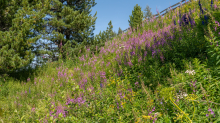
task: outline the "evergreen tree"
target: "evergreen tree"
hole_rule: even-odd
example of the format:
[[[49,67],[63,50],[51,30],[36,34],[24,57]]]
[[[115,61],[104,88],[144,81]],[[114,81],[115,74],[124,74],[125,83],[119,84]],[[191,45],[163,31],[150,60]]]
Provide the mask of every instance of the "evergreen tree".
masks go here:
[[[113,29],[113,26],[111,20],[108,24],[109,28],[108,26],[106,32],[105,30],[106,34],[106,40],[112,40],[112,39],[115,35],[112,29]]]
[[[143,16],[143,11],[142,13],[141,8],[140,5],[139,7],[137,3],[136,6],[135,5],[133,12],[132,10],[132,15],[130,17],[130,22],[128,19],[129,25],[130,25],[132,29],[136,29],[137,27],[141,27]]]
[[[123,32],[121,28],[119,26],[118,35],[121,34],[123,33],[121,32]]]
[[[108,24],[109,27],[107,27],[106,31],[101,32],[101,30],[99,34],[95,36],[93,45],[90,47],[90,51],[92,49],[93,52],[96,52],[96,46],[97,48],[97,53],[99,53],[101,47],[105,46],[105,42],[113,39],[113,37],[117,36],[117,33],[112,31],[113,27],[111,20]]]
[[[72,57],[74,56],[78,56],[78,53],[81,49],[81,53],[85,51],[84,47],[91,44],[94,40],[93,31],[95,27],[95,22],[97,17],[95,17],[97,13],[93,16],[93,17],[88,14],[91,12],[90,8],[96,5],[94,1],[94,0],[91,3],[91,0],[76,0],[68,1],[64,0],[60,0],[58,1],[53,1],[52,6],[53,4],[53,9],[52,7],[51,11],[54,11],[49,13],[53,18],[47,20],[51,20],[48,22],[52,30],[53,37],[46,37],[49,38],[47,39],[52,41],[52,43],[58,45],[59,52],[62,56],[64,59],[68,56],[67,55]],[[66,2],[66,5],[64,5],[64,2]],[[92,37],[88,36],[92,35]],[[92,30],[91,28],[92,25]]]
[[[36,30],[42,30],[37,26],[33,26],[36,24],[43,23],[42,18],[46,15],[42,13],[46,13],[47,9],[48,8],[44,6],[49,6],[49,0],[45,0],[44,3],[38,1],[34,1],[22,0],[22,2],[19,2],[19,0],[16,0],[12,1],[8,1],[1,10],[1,17],[0,44],[0,73],[3,74],[10,72],[25,66],[32,62],[33,59],[35,55],[31,52],[31,43],[35,43],[41,36],[42,35],[39,35],[33,38],[29,38],[29,36],[34,34],[33,33],[29,31],[33,29]],[[27,14],[30,15],[34,15],[29,18],[24,18]],[[31,10],[35,9],[39,10],[35,12]],[[7,19],[9,20],[5,22],[6,18]],[[18,9],[21,7],[22,5],[22,9]]]
[[[153,16],[153,15],[151,11],[151,8],[147,5],[144,11],[145,11],[144,16],[144,18],[148,19],[148,22]]]
[[[0,57],[1,55],[0,68],[2,72],[11,71],[31,63],[31,61],[35,55],[47,54],[51,55],[53,51],[49,49],[48,44],[43,43],[39,46],[35,47],[37,40],[42,36],[38,34],[46,34],[45,26],[50,26],[53,30],[54,37],[42,37],[45,39],[52,39],[53,43],[58,44],[62,44],[58,47],[60,53],[63,45],[65,50],[72,49],[69,47],[77,47],[80,42],[84,42],[78,50],[84,46],[82,45],[86,45],[87,41],[93,41],[93,38],[86,38],[89,40],[82,40],[92,31],[88,31],[92,24],[94,25],[96,18],[88,15],[89,10],[91,6],[86,6],[85,0],[75,0],[75,3],[67,1],[67,5],[65,6],[59,1],[51,0],[47,0],[43,2],[43,4],[41,0],[23,0],[20,3],[19,0],[13,0],[10,4],[5,10],[1,9],[1,12],[9,11],[6,17],[1,16],[1,20],[11,17],[11,23],[9,19],[8,23],[2,23],[5,21],[1,21],[1,25],[7,28],[1,28],[0,34],[1,38],[0,45]],[[53,19],[47,19],[47,23],[42,19],[46,14],[52,15]],[[73,9],[81,9],[70,5],[82,5],[81,10],[84,6],[85,9],[81,11],[76,11]],[[16,43],[10,43],[16,38]],[[43,47],[47,50],[40,50],[38,49]],[[11,55],[7,56],[5,51],[7,51]],[[16,64],[13,60],[19,61]],[[34,30],[34,33],[30,32],[30,30]],[[33,51],[36,47],[38,50]],[[70,39],[75,38],[74,41]],[[12,15],[9,15],[11,11]],[[11,31],[8,31],[10,27]],[[93,5],[95,1],[93,0]],[[63,37],[66,36],[66,39]],[[16,57],[14,58],[10,56]],[[91,0],[88,1],[91,2]]]
[[[62,54],[63,58],[67,58],[65,57],[67,53],[69,51],[69,55],[73,56],[77,56],[78,52],[81,50],[82,52],[85,51],[84,46],[92,43],[94,39],[93,33],[92,33],[95,28],[95,23],[96,17],[95,19],[96,14],[92,17],[87,15],[91,12],[90,8],[95,5],[94,0],[91,3],[91,0],[79,0],[65,1],[61,0],[57,1],[52,0],[51,5],[50,12],[45,13],[53,17],[53,19],[45,17],[45,20],[47,20],[47,25],[42,25],[43,28],[48,27],[49,27],[49,32],[47,29],[47,34],[50,34],[59,33],[54,36],[44,36],[43,39],[46,39],[52,42],[50,43],[46,43],[40,42],[39,46],[39,42],[34,44],[36,50],[32,52],[35,53],[37,57],[37,58],[41,58],[42,54],[46,54],[46,51],[54,60],[55,56],[55,52],[63,53]],[[73,16],[68,18],[65,16],[69,16],[66,9],[64,13],[64,9],[69,6],[70,6],[69,12],[74,13],[76,14],[72,14],[68,13]],[[55,45],[53,44],[58,45],[58,48],[51,48],[47,46],[51,45]],[[60,39],[63,35],[65,37],[65,41],[60,41],[63,39],[57,40],[58,35]],[[61,16],[61,12],[62,13],[66,14],[63,16]],[[66,6],[62,3],[67,2]],[[70,22],[74,19],[75,23]],[[66,26],[61,26],[60,24],[64,24]],[[42,48],[45,50],[40,50],[38,49]],[[68,40],[70,43],[67,44]],[[72,27],[70,28],[65,28],[67,27]],[[65,23],[60,23],[60,22],[64,22]],[[79,15],[76,17],[74,16]],[[88,36],[93,35],[90,37]],[[93,5],[88,5],[91,4]],[[82,19],[83,21],[80,20]],[[86,23],[89,22],[91,23]],[[53,25],[56,24],[58,25]],[[75,26],[70,26],[73,25]],[[92,25],[92,30],[91,28]],[[39,31],[34,31],[37,32]],[[86,41],[83,40],[85,39]]]
[[[14,15],[17,10],[19,9],[19,5],[21,5],[21,3],[16,0],[14,1],[18,2],[16,7],[15,4],[14,6],[12,2],[11,4],[11,0],[1,0],[0,3],[0,28],[1,26],[0,31],[9,31],[9,29],[12,25],[12,19],[16,18],[15,17]],[[12,5],[13,7],[13,8],[8,6]]]
[[[95,53],[96,49],[98,54],[99,52],[101,47],[105,46],[105,43],[107,39],[107,36],[105,31],[101,32],[101,30],[99,34],[95,36],[95,45],[93,46],[93,50]],[[97,46],[97,49],[96,48]]]
[[[117,36],[117,32],[115,30],[113,33],[113,37]]]

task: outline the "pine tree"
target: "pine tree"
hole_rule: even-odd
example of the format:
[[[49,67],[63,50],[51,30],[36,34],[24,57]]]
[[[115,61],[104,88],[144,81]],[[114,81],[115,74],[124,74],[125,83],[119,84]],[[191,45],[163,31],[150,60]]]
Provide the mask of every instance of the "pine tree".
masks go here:
[[[58,45],[59,53],[62,55],[63,59],[67,58],[67,54],[72,57],[77,55],[79,51],[84,52],[85,50],[84,46],[89,45],[91,45],[94,40],[93,33],[95,22],[97,17],[95,17],[97,13],[93,16],[93,17],[88,14],[92,11],[89,9],[95,5],[96,5],[94,1],[94,0],[91,3],[91,0],[80,0],[66,1],[61,0],[57,1],[53,1],[53,9],[52,7],[53,12],[48,13],[55,18],[49,19],[49,24],[53,29],[52,33],[55,37],[46,37],[54,43]],[[67,2],[65,6],[64,7],[64,2]],[[60,13],[64,13],[63,15]],[[92,37],[88,36],[92,35]],[[93,5],[88,5],[91,4]],[[92,30],[91,28],[92,25]]]
[[[78,3],[75,5],[81,5],[81,8],[73,7],[74,8],[78,9],[78,11],[72,11],[74,12],[71,11],[72,18],[67,18],[70,19],[75,20],[75,23],[71,24],[75,26],[70,26],[71,21],[68,20],[64,17],[68,15],[66,15],[62,18],[64,18],[64,22],[69,23],[69,25],[66,25],[73,28],[72,30],[69,29],[64,26],[55,25],[55,28],[53,28],[53,24],[58,22],[58,24],[62,24],[61,22],[56,19],[55,18],[50,21],[49,22],[48,26],[52,26],[50,27],[56,30],[55,31],[55,32],[62,28],[64,30],[60,30],[60,33],[64,33],[65,34],[67,38],[65,39],[70,39],[70,32],[72,32],[76,35],[72,35],[78,42],[73,41],[72,45],[78,46],[77,44],[84,41],[84,46],[88,41],[92,41],[93,40],[92,36],[91,38],[87,38],[87,42],[81,39],[85,39],[86,37],[91,31],[90,32],[85,32],[85,30],[88,31],[88,28],[89,30],[91,24],[95,25],[94,21],[97,19],[93,16],[93,17],[87,15],[89,12],[90,6],[86,6],[85,2],[83,0],[79,1],[79,0],[74,3]],[[4,18],[1,15],[1,20],[6,19],[4,20],[9,19],[8,23],[3,23],[7,21],[1,21],[1,27],[5,27],[6,28],[1,28],[2,31],[6,31],[9,30],[10,26],[12,25],[12,21],[15,17],[13,15],[18,9],[18,8],[22,6],[23,8],[21,9],[25,9],[24,8],[19,0],[15,0],[15,1],[10,4],[14,5],[10,12],[7,8],[7,11],[5,12],[9,11],[8,13],[12,12],[13,14]],[[40,6],[47,8],[49,10],[44,12],[46,14],[55,15],[58,19],[62,19],[61,18],[58,13],[59,12],[61,12],[61,8],[65,9],[60,2],[56,1],[49,1]],[[31,30],[34,30],[34,33],[33,33],[26,35],[25,39],[27,39],[33,37],[39,36],[39,34],[45,34],[45,30],[46,24],[42,19],[38,19],[40,20],[38,21],[33,24],[36,28]],[[47,49],[49,49],[48,44],[40,43],[42,44],[35,47],[33,45],[28,48],[25,48],[31,50],[35,55],[39,56],[42,54],[47,54],[51,55],[51,51]],[[42,3],[39,1],[30,0],[28,1],[33,3],[28,3],[31,7],[31,5],[35,5],[33,8],[36,10],[31,12],[36,12],[37,9],[36,8],[37,3]],[[34,17],[36,18],[36,14],[23,13],[23,15],[28,15],[29,17],[25,18],[28,20]],[[61,43],[62,36],[58,34],[60,40],[53,41],[57,44]],[[41,48],[43,47],[47,50],[39,50],[39,48]],[[29,45],[33,44],[36,45],[36,42],[31,42],[33,43],[29,43]],[[79,10],[83,8],[84,6],[85,10],[79,11]],[[78,33],[83,32],[83,36],[82,36]],[[56,11],[57,13],[54,13],[50,11]],[[44,39],[51,39],[47,37],[45,38],[44,36]],[[37,48],[37,50],[33,51],[34,48]],[[68,7],[65,8],[67,8],[65,12],[68,11]],[[2,8],[0,12],[4,12]],[[18,2],[17,6],[14,4]],[[65,45],[65,40],[63,44],[61,45]],[[25,3],[27,1],[21,1]],[[52,5],[48,4],[52,2]],[[2,43],[0,46],[3,47]],[[74,16],[79,15],[76,17]],[[21,24],[21,23],[22,22],[18,23]],[[79,47],[78,50],[80,50]],[[39,9],[39,4],[38,7]],[[69,13],[64,13],[67,14]],[[79,21],[82,20],[84,21]],[[28,32],[30,31],[29,29]],[[56,39],[55,37],[54,40]]]
[[[123,32],[121,28],[119,26],[118,35],[121,34],[123,33],[121,32]]]
[[[112,29],[113,29],[113,26],[111,20],[108,24],[109,28],[108,26],[106,32],[105,30],[106,34],[106,40],[112,40],[112,39],[115,35]]]
[[[117,32],[115,30],[113,33],[113,37],[117,36]]]
[[[148,19],[148,22],[153,16],[153,15],[151,11],[151,8],[147,5],[144,11],[146,11],[144,14],[144,18]]]
[[[133,12],[132,10],[132,15],[130,17],[130,22],[128,19],[129,25],[130,25],[132,29],[136,29],[137,27],[141,27],[141,25],[143,17],[143,11],[142,13],[141,8],[140,5],[139,7],[137,3],[136,6],[135,5]]]
[[[0,32],[0,73],[3,74],[10,72],[25,66],[32,62],[33,58],[36,55],[31,52],[31,43],[35,43],[41,36],[41,35],[36,36],[33,38],[29,38],[30,35],[34,35],[32,34],[34,33],[29,31],[33,29],[36,30],[41,30],[38,26],[34,26],[35,24],[37,25],[41,23],[43,23],[42,18],[46,15],[42,13],[46,13],[47,9],[48,8],[44,6],[49,6],[49,0],[45,0],[44,3],[38,1],[34,1],[22,0],[22,2],[19,2],[19,0],[13,0],[15,1],[10,1],[6,4],[4,5],[3,9],[1,9],[2,14],[1,15],[1,27],[2,25]],[[27,15],[33,15],[28,18],[23,18]],[[4,23],[5,19],[9,19],[9,21]],[[37,11],[32,11],[32,9],[39,10]],[[22,5],[22,9],[18,9],[21,7]]]
[[[93,51],[96,51],[96,45],[97,47],[97,53],[99,53],[100,49],[100,48],[104,46],[107,39],[107,36],[105,31],[101,32],[101,30],[99,34],[95,36],[95,46],[94,44],[93,48],[94,46]]]
[[[13,5],[13,3],[11,3],[11,0],[4,0],[0,1],[0,28],[1,26],[0,31],[9,31],[9,29],[12,25],[12,19],[16,18],[14,17],[15,11],[16,11],[20,8],[18,8],[21,3],[16,0],[14,1],[18,2],[17,5],[18,6],[13,6],[13,8],[9,8],[10,5]]]
[[[63,58],[66,58],[67,53],[70,53],[67,55],[72,56],[78,56],[78,53],[81,49],[81,53],[85,51],[84,47],[87,45],[91,44],[94,40],[93,32],[95,28],[95,21],[97,17],[95,17],[97,13],[92,17],[87,15],[91,12],[90,8],[97,4],[93,1],[89,0],[79,0],[65,1],[61,0],[57,1],[52,0],[50,5],[51,5],[48,12],[44,14],[46,14],[51,16],[54,18],[49,18],[45,17],[45,20],[47,20],[47,24],[41,25],[43,29],[44,28],[49,27],[49,30],[44,30],[48,33],[46,34],[51,34],[56,35],[52,37],[50,36],[46,36],[42,38],[51,41],[51,43],[45,43],[41,42],[40,45],[35,43],[35,51],[32,52],[36,54],[36,56],[41,57],[43,53],[44,54],[48,54],[52,56],[52,61],[55,57],[55,52],[58,52],[62,54]],[[58,45],[58,48],[51,48],[47,46],[51,45],[55,45],[53,44]],[[64,16],[61,15],[62,11],[66,11]],[[39,48],[44,48],[44,50],[39,50]],[[67,2],[66,6],[62,3]],[[71,17],[66,18],[66,16],[68,16],[71,15]],[[35,30],[36,34],[40,32]],[[63,21],[65,23],[59,23]],[[91,4],[93,5],[88,5]],[[73,13],[75,14],[70,14]]]

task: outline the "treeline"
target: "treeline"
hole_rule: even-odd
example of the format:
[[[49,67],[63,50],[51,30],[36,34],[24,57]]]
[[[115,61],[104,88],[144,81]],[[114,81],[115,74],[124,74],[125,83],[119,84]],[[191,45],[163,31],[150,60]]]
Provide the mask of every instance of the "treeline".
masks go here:
[[[113,27],[111,20],[108,24],[109,27],[104,31],[95,36],[94,35],[96,17],[97,11],[94,16],[89,15],[91,11],[90,9],[96,5],[95,0],[70,0],[72,1],[64,0],[19,0],[0,0],[0,74],[9,73],[27,66],[31,64],[36,55],[38,59],[43,54],[49,54],[54,62],[55,58],[55,52],[59,52],[59,54],[64,61],[68,57],[73,59],[77,57],[82,53],[86,52],[85,47],[89,47],[91,52],[100,51],[100,48],[105,45],[105,42],[122,33],[121,27],[119,28],[118,33],[112,31]],[[146,13],[143,17],[143,13],[137,4],[132,12],[132,15],[129,22],[132,28],[136,28],[142,22],[143,18],[151,16],[149,12],[149,8],[147,9],[148,13]],[[45,39],[52,42],[46,44],[43,42],[37,42],[40,38]],[[49,46],[53,44],[59,46],[56,48],[52,48]],[[46,17],[46,15],[50,16],[51,18]],[[49,36],[50,33],[54,36]]]

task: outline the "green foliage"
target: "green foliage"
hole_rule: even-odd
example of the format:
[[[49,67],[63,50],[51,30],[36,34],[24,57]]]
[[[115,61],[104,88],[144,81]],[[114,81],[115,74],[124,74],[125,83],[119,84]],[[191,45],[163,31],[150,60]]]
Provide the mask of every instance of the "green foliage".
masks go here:
[[[14,5],[13,7],[9,7],[4,11],[0,11],[5,13],[6,17],[0,20],[3,27],[3,31],[9,30],[9,27],[12,26],[12,19],[16,18],[14,14],[19,8],[21,5],[26,13],[24,14],[16,14],[19,15],[15,20],[19,20],[17,23],[21,24],[26,22],[26,20],[31,21],[31,23],[28,22],[31,29],[21,30],[21,28],[13,29],[14,30],[20,30],[26,33],[24,39],[23,37],[25,43],[28,38],[33,38],[26,42],[26,46],[23,44],[20,45],[25,46],[23,49],[16,51],[20,51],[20,56],[24,59],[25,57],[23,52],[28,53],[30,56],[32,53],[32,57],[27,57],[31,60],[27,59],[20,64],[20,62],[16,62],[16,64],[9,62],[13,59],[9,58],[2,58],[1,64],[5,65],[0,65],[0,69],[2,69],[2,73],[11,72],[20,68],[27,66],[31,63],[34,56],[40,56],[43,54],[47,54],[52,55],[56,51],[60,53],[61,58],[65,59],[69,52],[69,56],[78,56],[79,51],[85,51],[84,49],[89,43],[94,42],[94,39],[92,31],[94,28],[96,17],[95,19],[96,14],[92,17],[87,15],[91,12],[90,10],[91,6],[89,4],[95,5],[94,0],[93,2],[89,1],[85,2],[76,2],[75,7],[71,4],[61,8],[63,3],[58,1],[54,2],[52,7],[49,2],[45,1],[45,4],[39,8],[38,1],[33,1],[29,1],[29,5],[32,9],[28,9],[27,7],[23,6],[20,2],[14,0],[11,4]],[[54,50],[52,52],[52,49],[43,43],[37,46],[36,43],[40,36],[39,34],[45,34],[45,26],[46,22],[41,18],[45,16],[45,14],[51,15],[56,18],[49,19],[49,25],[57,29],[51,33],[56,36],[52,37],[44,36],[43,39],[51,40],[53,44],[59,44],[62,42],[62,46],[58,45],[58,50]],[[24,19],[20,22],[20,16],[25,17],[22,15],[28,15],[29,17]],[[44,12],[41,10],[41,14],[35,11],[43,8],[43,6],[45,8]],[[33,33],[28,30],[33,30],[39,33]],[[0,45],[0,47],[5,47],[5,43]],[[59,21],[63,21],[65,23],[56,23]],[[43,50],[39,50],[39,48],[44,48]],[[34,48],[37,48],[37,50],[33,51]],[[92,25],[93,29],[89,29]],[[66,35],[66,39],[62,38]],[[29,44],[36,44],[34,46]],[[25,51],[30,49],[32,51]],[[28,14],[27,9],[30,11]],[[67,18],[68,15],[72,16]],[[15,46],[18,48],[19,45]],[[79,21],[82,19],[84,21]],[[15,37],[14,35],[10,37]],[[11,55],[16,56],[11,53]],[[15,59],[19,61],[18,58]],[[37,62],[40,60],[38,58]],[[72,35],[72,38],[69,37]],[[19,3],[15,5],[15,3]],[[92,35],[92,37],[88,36]],[[6,62],[6,64],[2,62]],[[25,2],[22,3],[26,4]],[[33,7],[35,10],[34,12]],[[67,27],[69,28],[62,28]],[[6,35],[8,34],[3,34]],[[6,56],[9,57],[11,56]]]
[[[151,8],[147,5],[144,11],[145,11],[144,15],[145,16],[143,17],[148,19],[148,22],[153,16],[152,11],[151,13]]]
[[[92,42],[86,43],[85,39],[79,44],[75,41],[75,45],[79,50],[83,50],[81,55],[87,56],[84,61],[76,60],[67,60],[60,65],[52,63],[49,63],[39,70],[37,76],[31,75],[29,80],[19,83],[19,81],[14,79],[8,80],[1,79],[0,82],[0,115],[1,122],[98,122],[134,122],[138,123],[147,122],[212,122],[216,123],[219,122],[220,112],[220,101],[218,97],[220,96],[220,86],[218,70],[219,66],[218,61],[218,49],[216,44],[219,37],[217,33],[213,33],[216,26],[212,15],[210,14],[207,28],[199,28],[199,26],[189,30],[189,26],[180,28],[176,25],[176,30],[168,30],[176,37],[171,40],[170,35],[164,33],[165,37],[157,36],[172,46],[160,46],[156,48],[167,52],[161,52],[152,57],[152,49],[146,49],[146,45],[143,44],[138,47],[128,50],[123,46],[115,47],[116,52],[106,55],[109,52],[98,54],[94,57],[89,55],[85,46],[95,46],[91,49],[96,50],[96,46],[107,44],[106,41],[110,40],[117,45],[123,43],[122,37],[116,38],[115,42],[109,39],[112,35],[107,31],[101,32]],[[125,38],[135,38],[134,45],[141,36],[146,36],[139,34],[142,30],[138,29],[137,32],[132,32]],[[197,47],[207,47],[209,56],[214,59],[198,59],[197,53],[206,54],[202,57],[207,57],[205,50],[201,50]],[[155,31],[159,31],[158,26],[158,20],[151,25],[155,28]],[[159,58],[162,53],[166,53],[163,61]],[[150,36],[148,40],[153,45],[154,38]],[[207,64],[209,60],[215,62],[212,66]],[[71,45],[71,41],[67,41],[66,46]],[[99,83],[103,81],[104,77],[104,86]],[[29,13],[29,20],[33,15]],[[119,75],[118,70],[123,70]],[[129,67],[127,62],[132,63]],[[165,21],[164,25],[170,23]],[[150,30],[147,27],[144,31]],[[75,4],[79,5],[81,1]],[[147,22],[142,24],[146,26]],[[205,42],[209,42],[206,44],[201,44]],[[66,66],[69,62],[70,66]],[[218,33],[220,28],[217,28]],[[214,43],[211,46],[210,42]],[[103,49],[108,48],[108,45]]]
[[[68,2],[66,3],[68,4],[63,7],[63,2],[65,1],[55,1],[53,7],[54,11],[56,12],[49,12],[47,13],[55,18],[50,19],[49,24],[56,29],[51,33],[55,36],[53,37],[46,37],[53,42],[53,43],[58,44],[59,53],[61,54],[63,60],[65,60],[69,57],[70,57],[74,58],[79,56],[79,52],[83,53],[85,50],[84,48],[90,44],[94,41],[93,33],[92,32],[95,28],[95,22],[97,18],[96,16],[97,12],[93,17],[89,15],[91,7],[95,6],[94,0],[92,1],[83,1],[85,2],[78,1],[74,4],[70,3],[72,2]],[[66,38],[63,37],[66,36]]]
[[[0,31],[0,49],[1,47],[0,54],[1,59],[0,64],[0,72],[3,73],[7,73],[15,70],[28,65],[28,64],[32,62],[34,55],[31,51],[31,47],[30,43],[34,43],[42,36],[40,35],[39,35],[33,38],[28,38],[28,35],[32,35],[33,33],[28,30],[35,29],[39,27],[33,26],[36,22],[37,23],[41,22],[42,19],[44,14],[41,14],[47,11],[46,10],[46,9],[42,7],[41,3],[39,4],[35,4],[35,6],[31,6],[31,8],[33,8],[39,6],[38,9],[41,11],[35,12],[31,11],[29,6],[30,6],[27,0],[25,0],[20,3],[23,7],[23,8],[18,10],[16,14],[15,13],[15,12],[18,7],[19,6],[15,3],[17,2],[12,0],[11,5],[16,7],[7,7],[7,11],[13,11],[8,13],[12,13],[13,17],[12,22],[9,21],[8,25],[9,24],[11,23],[13,25],[6,31]],[[35,15],[29,18],[22,18],[27,14],[31,15],[35,14]],[[5,27],[8,28],[8,26],[6,22]],[[45,4],[46,5],[49,3]]]
[[[132,9],[132,15],[128,17],[130,17],[130,22],[128,19],[129,25],[130,25],[132,29],[134,29],[138,27],[141,27],[141,25],[143,18],[143,11],[142,13],[141,8],[140,5],[139,7],[137,3],[136,6],[135,6],[133,11]]]
[[[91,53],[94,52],[99,53],[101,47],[105,46],[105,42],[113,39],[117,34],[112,30],[113,28],[113,27],[111,20],[108,24],[108,26],[106,30],[102,32],[100,31],[101,32],[97,35],[95,37],[93,42],[89,44],[90,49]]]
[[[121,34],[123,33],[121,32],[123,32],[121,28],[119,27],[118,31],[118,35]]]
[[[109,28],[108,26],[106,32],[107,33],[106,38],[108,40],[112,40],[112,39],[114,35],[114,33],[112,29],[113,29],[113,26],[111,20],[108,24]]]

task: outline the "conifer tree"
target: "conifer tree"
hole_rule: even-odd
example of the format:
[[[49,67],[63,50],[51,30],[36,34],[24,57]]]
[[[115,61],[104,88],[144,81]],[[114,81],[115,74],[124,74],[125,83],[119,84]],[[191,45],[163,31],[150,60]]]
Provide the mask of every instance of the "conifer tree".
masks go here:
[[[109,28],[108,26],[106,32],[105,30],[106,34],[106,40],[112,40],[112,39],[115,35],[112,29],[113,29],[113,26],[111,20],[108,24]]]
[[[33,33],[29,31],[33,29],[36,30],[42,30],[37,26],[33,26],[36,24],[43,23],[43,19],[42,19],[45,15],[46,11],[48,10],[47,6],[49,6],[49,0],[45,0],[44,3],[37,1],[30,1],[26,0],[22,0],[22,2],[19,2],[19,0],[13,0],[15,1],[10,1],[4,5],[3,9],[1,9],[2,14],[1,15],[1,27],[2,25],[0,32],[0,73],[3,74],[10,72],[25,66],[29,64],[33,59],[35,55],[31,52],[31,43],[35,43],[41,36],[42,35],[36,36],[33,38],[29,38],[29,36],[34,34]],[[33,15],[28,18],[25,18],[26,14],[31,15]],[[35,9],[39,11],[31,11]],[[4,22],[7,18],[8,22]],[[21,7],[22,5],[22,9],[18,9]]]
[[[96,51],[97,50],[97,54],[98,52],[99,54],[100,48],[104,46],[107,39],[106,31],[101,32],[101,30],[99,34],[95,36],[95,46],[94,44],[93,48],[94,46],[93,51]],[[97,49],[96,48],[97,45]]]
[[[0,68],[2,72],[6,72],[25,66],[29,63],[30,64],[35,55],[46,54],[52,55],[50,54],[54,51],[47,50],[46,48],[49,48],[46,44],[42,43],[40,46],[34,47],[36,45],[36,41],[42,36],[38,34],[46,34],[46,25],[54,29],[52,34],[56,35],[53,37],[42,37],[49,40],[52,39],[53,43],[58,44],[62,44],[58,47],[60,52],[63,45],[65,50],[73,48],[78,46],[79,42],[84,42],[84,46],[89,40],[91,41],[94,39],[90,38],[86,41],[85,38],[92,31],[88,31],[91,26],[96,20],[95,16],[92,17],[88,15],[91,6],[87,6],[85,0],[75,0],[75,3],[68,1],[65,7],[60,1],[52,0],[46,0],[42,2],[41,0],[24,0],[20,3],[19,0],[15,0],[10,3],[13,7],[9,6],[5,10],[1,9],[2,12],[8,12],[8,16],[4,18],[1,16],[2,20],[6,18],[12,17],[10,23],[10,18],[8,23],[1,23],[5,28],[1,28],[0,35],[0,55],[1,59],[0,64]],[[43,18],[47,14],[52,15],[53,19],[47,19],[47,24]],[[46,50],[38,50],[43,46]],[[77,8],[78,7],[72,5],[81,5],[81,8]],[[82,12],[78,10],[83,8],[86,8]],[[16,38],[16,43],[10,43]],[[9,56],[7,56],[5,51],[9,51]],[[35,48],[38,49],[35,51],[31,51]],[[19,61],[16,64],[13,60]],[[70,45],[65,45],[68,41]],[[34,29],[34,33],[30,31]],[[72,41],[71,38],[76,38]],[[73,9],[79,9],[76,11]],[[95,1],[93,0],[93,5]],[[11,30],[9,32],[9,27]],[[66,36],[66,39],[63,37]],[[14,56],[14,58],[10,56]],[[70,5],[71,7],[67,6]],[[12,13],[10,16],[9,14]],[[91,0],[88,1],[91,2]]]
[[[93,31],[95,28],[95,22],[97,17],[95,17],[97,13],[93,16],[93,17],[88,14],[92,11],[89,9],[97,4],[93,1],[89,0],[76,0],[69,1],[63,0],[61,0],[57,1],[53,1],[53,8],[50,10],[54,11],[48,14],[55,18],[49,19],[47,20],[51,20],[48,22],[52,30],[53,37],[45,37],[52,41],[52,43],[58,45],[58,50],[61,54],[64,60],[65,59],[67,55],[71,57],[79,55],[77,55],[79,51],[84,52],[85,50],[84,46],[89,45],[94,41]],[[65,6],[64,2],[66,2]],[[88,36],[92,35],[92,37]]]
[[[117,36],[117,32],[115,30],[113,33],[113,37]]]
[[[121,32],[123,32],[121,28],[119,27],[118,31],[118,35],[121,34],[123,33]]]
[[[93,0],[91,3],[91,0],[79,0],[65,1],[61,0],[57,1],[52,0],[51,3],[52,7],[50,8],[50,12],[45,13],[51,16],[54,18],[49,18],[45,17],[45,20],[47,20],[47,25],[43,25],[42,27],[50,27],[48,32],[48,30],[47,29],[47,34],[52,34],[56,36],[44,36],[43,39],[46,39],[52,42],[47,44],[42,42],[37,44],[35,44],[37,50],[33,51],[38,57],[39,57],[46,53],[54,57],[52,58],[53,60],[55,56],[55,52],[63,53],[62,54],[63,58],[66,58],[67,52],[69,56],[77,56],[77,55],[79,51],[83,52],[85,51],[84,46],[92,43],[94,39],[93,33],[92,33],[95,28],[96,13],[93,17],[87,15],[91,12],[90,8],[96,4]],[[58,45],[58,48],[51,48],[47,46],[54,45]],[[57,40],[58,36],[60,39],[63,35],[64,40],[61,39]],[[39,48],[43,48],[45,50],[39,50]],[[63,10],[67,7],[68,8],[69,6],[69,9]],[[68,2],[65,5],[64,2]],[[70,13],[74,13],[75,14],[70,14]],[[64,22],[65,23],[60,23],[60,22]],[[93,35],[90,37],[88,36]],[[68,43],[66,42],[71,41]],[[68,18],[65,17],[68,16]],[[93,5],[88,5],[91,4]],[[69,16],[71,15],[72,17]],[[75,23],[72,22],[74,21]],[[58,25],[53,25],[56,24]],[[73,25],[75,26],[70,26]],[[56,33],[58,34],[53,34]]]
[[[99,34],[95,36],[94,41],[95,42],[93,46],[91,46],[90,50],[93,49],[92,51],[96,51],[96,45],[97,47],[97,53],[99,52],[101,47],[105,46],[105,42],[113,39],[113,37],[114,37],[118,34],[115,32],[113,32],[112,28],[113,30],[113,27],[111,20],[108,24],[109,27],[107,27],[106,31],[101,32],[101,30]]]
[[[140,5],[139,7],[137,3],[136,6],[135,6],[133,11],[132,9],[132,15],[130,17],[130,22],[128,19],[129,25],[130,25],[132,29],[136,29],[137,27],[141,27],[141,25],[143,17],[143,11],[142,13],[141,8]]]
[[[6,31],[7,29],[7,32],[12,25],[12,19],[16,18],[14,16],[15,12],[19,9],[19,5],[21,5],[21,3],[16,0],[14,1],[18,2],[16,6],[11,3],[11,0],[2,0],[2,3],[0,0],[0,28],[1,26],[0,31]],[[13,7],[13,8],[8,6],[12,5]]]
[[[145,11],[144,16],[144,18],[148,19],[148,22],[153,16],[153,15],[151,11],[151,8],[147,5],[144,11]]]

